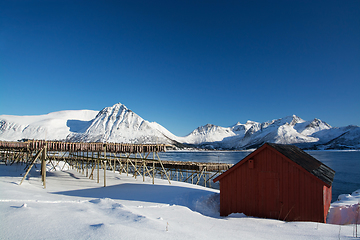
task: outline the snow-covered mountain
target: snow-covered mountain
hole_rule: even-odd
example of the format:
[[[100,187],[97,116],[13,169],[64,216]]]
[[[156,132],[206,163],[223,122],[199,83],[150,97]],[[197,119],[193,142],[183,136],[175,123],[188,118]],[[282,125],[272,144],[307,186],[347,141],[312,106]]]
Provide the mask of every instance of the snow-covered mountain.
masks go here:
[[[148,122],[122,104],[118,103],[111,107],[107,107],[100,111],[90,123],[84,128],[72,133],[67,136],[68,141],[100,142],[113,142],[136,143],[174,143],[168,136],[173,137],[173,135],[164,128],[155,122]],[[168,135],[167,137],[164,133]]]
[[[182,142],[192,144],[200,144],[204,142],[211,142],[220,141],[227,137],[230,137],[236,135],[232,130],[231,128],[222,127],[210,124],[206,124],[206,125],[199,127],[193,131],[188,135],[187,136],[182,138]]]
[[[266,142],[289,144],[294,144],[305,149],[360,149],[360,128],[356,126],[351,126],[336,128],[319,119],[315,119],[311,121],[306,121],[295,115],[261,123],[248,120],[245,124],[238,123],[229,127],[223,127],[209,124],[199,127],[183,138],[176,136],[162,126],[155,122],[148,122],[122,104],[118,103],[111,107],[107,107],[99,112],[89,110],[67,111],[56,112],[37,116],[18,116],[0,115],[0,140],[13,141],[24,139],[39,139],[96,142],[113,142],[136,143],[142,144],[147,143],[169,143],[179,147],[190,146],[214,149],[244,149],[255,148]]]
[[[22,116],[0,115],[0,140],[5,141],[15,141],[23,139],[37,139],[58,140],[65,139],[70,133],[75,132],[82,128],[85,128],[96,115],[99,111],[85,110],[72,110],[70,111],[62,111],[50,113],[45,115],[29,116]]]
[[[238,123],[231,127],[226,128],[208,124],[195,130],[187,136],[181,139],[184,142],[205,148],[216,149],[245,149],[256,148],[267,142],[286,144],[292,144],[297,145],[305,149],[360,149],[360,128],[357,126],[350,126],[338,128],[333,127],[319,119],[315,119],[311,121],[306,121],[295,115],[260,123],[252,121],[248,121],[244,124]]]

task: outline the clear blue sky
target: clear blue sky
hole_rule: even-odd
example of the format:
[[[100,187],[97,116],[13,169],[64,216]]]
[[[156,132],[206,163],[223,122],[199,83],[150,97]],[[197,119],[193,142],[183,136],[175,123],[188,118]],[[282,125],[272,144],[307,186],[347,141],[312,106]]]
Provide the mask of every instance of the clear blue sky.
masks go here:
[[[234,1],[196,1],[155,1],[132,1],[1,0],[0,8],[0,114],[17,115],[37,115],[56,111],[85,109],[98,110],[121,102],[146,120],[158,122],[176,135],[184,136],[197,127],[209,123],[226,127],[239,121],[245,123],[248,119],[261,122],[295,114],[306,120],[320,118],[333,126],[360,125],[360,0],[332,1]]]

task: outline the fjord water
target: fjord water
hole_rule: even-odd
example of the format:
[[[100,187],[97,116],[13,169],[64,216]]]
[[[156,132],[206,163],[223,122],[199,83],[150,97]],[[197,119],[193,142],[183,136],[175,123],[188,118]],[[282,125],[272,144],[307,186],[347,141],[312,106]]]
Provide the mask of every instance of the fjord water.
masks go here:
[[[351,194],[354,190],[360,189],[360,151],[336,151],[329,150],[325,151],[306,151],[311,155],[331,168],[336,171],[332,189],[332,201],[334,202],[340,194]],[[204,162],[226,163],[235,164],[252,152],[250,151],[170,151],[165,153],[161,153],[160,156],[161,160],[183,161]],[[219,188],[218,184],[212,184],[212,187]]]
[[[338,196],[341,194],[350,194],[356,190],[360,189],[360,151],[308,151],[308,153],[331,168],[336,172],[335,177],[333,182],[332,195],[332,202],[336,201]]]

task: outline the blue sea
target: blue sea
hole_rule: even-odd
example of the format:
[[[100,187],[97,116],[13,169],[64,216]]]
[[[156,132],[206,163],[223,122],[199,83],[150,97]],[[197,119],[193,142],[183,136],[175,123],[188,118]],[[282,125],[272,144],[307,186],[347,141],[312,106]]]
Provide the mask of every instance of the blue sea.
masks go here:
[[[336,171],[333,183],[332,201],[336,201],[338,196],[341,194],[350,194],[360,188],[360,151],[336,151],[329,150],[325,151],[306,151],[311,155],[331,168]],[[160,156],[161,160],[185,161],[204,162],[229,163],[235,164],[252,152],[250,151],[170,151],[165,153],[161,153]],[[212,188],[219,188],[218,184],[212,184]]]

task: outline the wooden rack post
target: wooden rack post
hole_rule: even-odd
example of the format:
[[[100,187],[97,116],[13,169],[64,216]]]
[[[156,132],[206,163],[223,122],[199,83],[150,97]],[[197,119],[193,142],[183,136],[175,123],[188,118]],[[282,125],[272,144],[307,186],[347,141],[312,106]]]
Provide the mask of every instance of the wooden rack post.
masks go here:
[[[37,159],[40,155],[42,153],[43,149],[40,149],[39,151],[35,156],[32,162],[29,166],[19,185],[21,185],[24,180],[28,174],[35,163]]]
[[[106,165],[107,161],[105,159],[104,164],[104,187],[106,187]]]
[[[41,171],[42,177],[43,187],[46,188],[46,154],[47,146],[45,145],[43,149],[41,160]]]
[[[99,166],[100,152],[98,152],[97,159],[97,183],[99,183]]]

